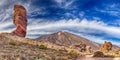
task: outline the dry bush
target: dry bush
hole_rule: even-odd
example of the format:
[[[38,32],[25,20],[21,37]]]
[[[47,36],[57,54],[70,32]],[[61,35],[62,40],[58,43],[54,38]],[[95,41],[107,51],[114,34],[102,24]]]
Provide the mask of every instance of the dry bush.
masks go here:
[[[70,50],[69,49],[68,54],[74,54],[72,55],[77,54],[78,54],[76,50]]]
[[[99,51],[98,51],[94,52],[93,58],[94,57],[104,57],[105,56],[103,52]]]
[[[39,45],[39,48],[42,49],[47,49],[47,46],[43,45]]]
[[[16,44],[14,41],[10,40],[9,43],[9,45],[11,45],[15,46]]]
[[[73,49],[69,50],[68,49],[68,54],[72,57],[69,57],[70,59],[75,58],[72,60],[76,60],[79,54],[77,50]]]

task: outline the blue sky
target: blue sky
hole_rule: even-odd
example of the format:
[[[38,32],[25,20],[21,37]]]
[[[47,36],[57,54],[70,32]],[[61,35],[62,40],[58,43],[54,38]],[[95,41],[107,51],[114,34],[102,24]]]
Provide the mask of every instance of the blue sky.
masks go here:
[[[27,37],[30,38],[36,38],[40,36],[54,33],[58,31],[66,31],[86,38],[92,41],[99,42],[97,43],[102,43],[105,41],[111,41],[112,43],[117,45],[120,46],[120,0],[9,0],[11,1],[5,0],[1,0],[0,5],[0,32],[10,32],[14,30],[15,28],[14,24],[13,23],[13,8],[15,4],[20,4],[24,6],[27,10],[28,28]]]

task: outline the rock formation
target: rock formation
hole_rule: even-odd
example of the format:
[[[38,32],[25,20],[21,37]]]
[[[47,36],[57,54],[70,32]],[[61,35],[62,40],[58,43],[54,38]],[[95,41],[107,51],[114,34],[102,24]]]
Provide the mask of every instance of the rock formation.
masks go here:
[[[26,35],[27,26],[27,22],[26,13],[27,13],[25,8],[21,5],[15,5],[14,8],[14,21],[13,21],[16,26],[16,28],[12,33],[16,35],[21,37],[25,37]]]
[[[93,51],[91,46],[86,46],[86,52],[88,53],[92,53]]]
[[[102,52],[110,52],[108,51],[112,50],[112,43],[110,42],[106,42],[105,40],[105,42],[102,46],[101,44],[101,48],[100,48]]]
[[[74,45],[74,48],[79,50],[81,52],[85,52],[86,50],[86,45],[84,44],[77,44],[79,45]]]
[[[84,44],[80,44],[80,52],[85,52],[86,50],[86,45]]]

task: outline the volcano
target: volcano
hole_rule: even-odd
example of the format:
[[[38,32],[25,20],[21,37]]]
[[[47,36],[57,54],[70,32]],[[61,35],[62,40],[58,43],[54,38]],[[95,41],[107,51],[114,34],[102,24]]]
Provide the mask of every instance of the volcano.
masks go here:
[[[62,46],[71,46],[81,44],[86,44],[87,46],[91,46],[92,48],[96,50],[100,48],[100,44],[97,43],[82,37],[76,35],[68,32],[63,31],[59,31],[59,32],[51,34],[50,35],[42,36],[36,39],[36,40],[40,41],[44,41],[49,42]]]

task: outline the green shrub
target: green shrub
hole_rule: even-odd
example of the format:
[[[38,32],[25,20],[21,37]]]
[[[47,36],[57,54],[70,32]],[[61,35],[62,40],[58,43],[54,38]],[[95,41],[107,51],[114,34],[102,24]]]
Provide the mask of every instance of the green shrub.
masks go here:
[[[43,45],[39,45],[39,48],[42,49],[47,49],[47,46]]]
[[[11,40],[10,42],[9,40],[9,45],[11,45],[15,46],[17,44],[15,42]]]
[[[70,50],[69,49],[68,54],[74,54],[72,55],[77,54],[77,51],[75,50]]]
[[[69,58],[75,60],[77,60],[78,54],[78,52],[77,51],[73,49],[74,50],[69,50],[68,53],[70,56]]]
[[[104,57],[105,56],[103,52],[99,51],[96,51],[93,56],[94,57]]]

